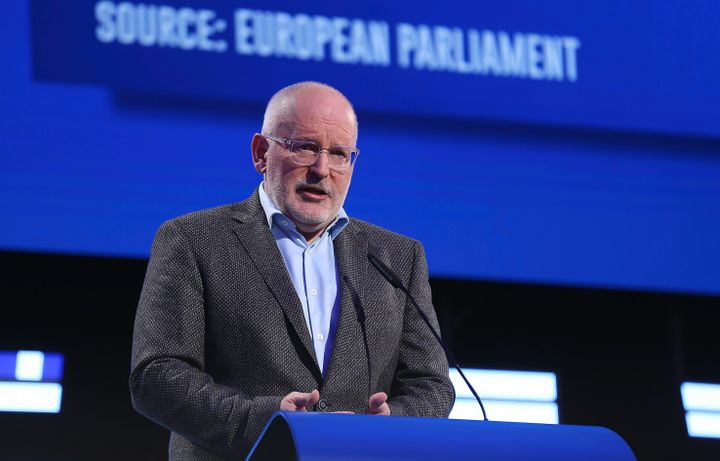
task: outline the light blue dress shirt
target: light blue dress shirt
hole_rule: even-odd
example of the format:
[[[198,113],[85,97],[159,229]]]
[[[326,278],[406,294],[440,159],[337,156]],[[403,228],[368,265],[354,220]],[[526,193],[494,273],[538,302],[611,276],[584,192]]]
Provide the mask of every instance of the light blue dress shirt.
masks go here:
[[[282,255],[291,279],[302,304],[304,316],[312,339],[318,364],[324,376],[331,354],[334,341],[340,302],[338,286],[338,280],[333,241],[349,222],[346,212],[341,208],[335,221],[317,238],[309,246],[306,240],[298,231],[293,221],[282,213],[264,190],[264,184],[260,183],[259,198],[274,238]]]

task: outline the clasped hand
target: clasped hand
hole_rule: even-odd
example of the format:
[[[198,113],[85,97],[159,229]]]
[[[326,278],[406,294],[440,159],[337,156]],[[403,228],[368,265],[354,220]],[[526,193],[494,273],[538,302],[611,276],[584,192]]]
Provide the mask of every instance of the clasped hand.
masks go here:
[[[288,394],[281,400],[280,411],[308,411],[320,401],[320,393],[316,389],[308,393],[296,392],[292,392]],[[383,391],[372,395],[369,399],[368,404],[368,408],[365,413],[369,414],[386,416],[391,414],[389,406],[387,402],[388,396]],[[336,411],[335,413],[343,413],[350,414],[355,413],[350,411]]]

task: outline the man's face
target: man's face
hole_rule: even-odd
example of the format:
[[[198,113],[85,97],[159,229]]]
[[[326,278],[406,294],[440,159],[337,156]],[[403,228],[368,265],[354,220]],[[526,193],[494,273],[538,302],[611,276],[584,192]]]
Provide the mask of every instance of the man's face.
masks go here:
[[[323,151],[312,166],[297,165],[291,158],[289,146],[267,139],[267,151],[264,156],[265,166],[264,170],[266,191],[283,213],[292,219],[301,233],[314,236],[333,221],[343,204],[349,188],[353,169],[338,172],[329,168],[327,152]],[[354,116],[351,108],[343,98],[332,92],[319,88],[296,93],[291,109],[284,114],[274,133],[265,133],[279,138],[314,141],[324,148],[336,145],[355,145],[357,135]]]

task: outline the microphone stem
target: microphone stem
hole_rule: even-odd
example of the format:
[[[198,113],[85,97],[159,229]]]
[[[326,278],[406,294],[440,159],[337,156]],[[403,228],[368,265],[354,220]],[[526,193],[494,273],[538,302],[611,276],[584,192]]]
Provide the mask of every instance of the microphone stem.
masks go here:
[[[447,346],[435,329],[431,324],[429,320],[407,288],[403,286],[398,287],[406,294],[419,313],[421,317],[437,340],[440,344],[448,358],[460,375],[477,401],[481,409],[484,421],[490,421],[488,420],[485,408],[479,396],[465,375]]]

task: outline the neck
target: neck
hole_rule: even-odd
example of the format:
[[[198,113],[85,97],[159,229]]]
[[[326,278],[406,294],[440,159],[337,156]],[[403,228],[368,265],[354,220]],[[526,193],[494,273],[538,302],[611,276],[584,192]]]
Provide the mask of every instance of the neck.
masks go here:
[[[317,232],[310,234],[304,232],[300,232],[305,238],[308,244],[310,244],[320,236],[322,232]]]
[[[331,226],[337,222],[338,218],[337,216],[326,223],[316,226],[308,227],[295,222],[296,228],[301,235],[305,238],[308,244],[312,243],[315,240],[320,236]]]
[[[315,240],[326,230],[331,223],[326,224],[320,227],[314,228],[301,227],[296,222],[296,227],[298,231],[306,240],[308,244],[312,243]]]

